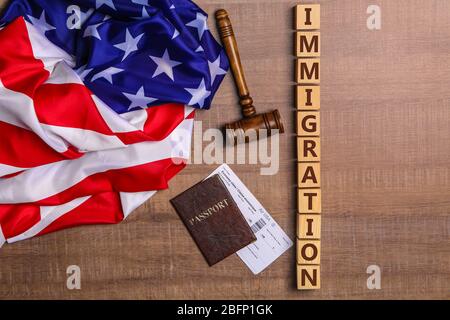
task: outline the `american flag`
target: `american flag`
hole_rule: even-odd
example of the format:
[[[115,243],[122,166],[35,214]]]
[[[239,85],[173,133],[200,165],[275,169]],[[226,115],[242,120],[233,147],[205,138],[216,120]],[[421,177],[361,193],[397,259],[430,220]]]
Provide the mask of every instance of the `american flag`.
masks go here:
[[[13,0],[0,19],[0,246],[6,242],[10,243],[62,229],[85,224],[118,223],[159,190],[167,188],[169,180],[185,166],[185,161],[189,156],[194,114],[195,108],[208,109],[217,90],[229,67],[225,53],[208,30],[206,13],[189,0],[80,0],[76,1],[46,0]]]

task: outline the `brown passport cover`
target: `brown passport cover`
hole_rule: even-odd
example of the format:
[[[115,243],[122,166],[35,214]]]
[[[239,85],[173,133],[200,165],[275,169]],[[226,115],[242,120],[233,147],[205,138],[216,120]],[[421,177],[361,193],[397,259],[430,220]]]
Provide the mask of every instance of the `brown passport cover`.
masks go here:
[[[222,260],[232,254],[256,240],[256,238],[223,182],[217,174],[195,185],[176,197],[170,200],[179,215],[208,263],[211,266]]]

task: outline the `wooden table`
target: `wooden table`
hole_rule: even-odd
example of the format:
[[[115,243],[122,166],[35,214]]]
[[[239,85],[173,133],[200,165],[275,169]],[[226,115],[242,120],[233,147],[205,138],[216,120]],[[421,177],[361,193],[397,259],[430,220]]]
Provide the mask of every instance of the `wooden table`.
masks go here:
[[[208,267],[168,200],[206,176],[216,165],[191,165],[171,182],[170,189],[159,193],[120,225],[83,227],[63,231],[4,247],[0,251],[0,298],[52,299],[57,298],[198,299],[338,299],[413,299],[450,298],[450,5],[448,0],[378,0],[382,13],[382,30],[370,32],[366,26],[366,9],[374,1],[358,0],[317,0],[322,6],[321,40],[322,94],[322,183],[323,203],[322,226],[322,290],[302,292],[295,290],[295,253],[293,248],[261,274],[255,277],[235,255],[212,268]],[[295,1],[275,0],[196,0],[210,15],[218,8],[225,7],[232,17],[249,85],[259,112],[279,108],[288,132],[282,136],[280,170],[276,176],[259,176],[260,165],[231,165],[233,169],[291,237],[295,238],[295,155],[293,85],[294,66],[292,20]],[[240,116],[232,80],[228,75],[216,98],[212,110],[198,113],[204,129],[218,127]],[[73,264],[80,265],[82,289],[69,291],[66,287],[66,267]],[[382,269],[382,290],[368,290],[366,268],[374,263]],[[209,27],[215,31],[212,18]]]

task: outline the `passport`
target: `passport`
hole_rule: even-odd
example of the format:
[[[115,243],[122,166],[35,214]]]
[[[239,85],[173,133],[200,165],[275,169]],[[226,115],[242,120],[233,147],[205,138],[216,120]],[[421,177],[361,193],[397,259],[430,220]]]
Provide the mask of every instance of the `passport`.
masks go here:
[[[209,265],[211,266],[215,264],[248,245],[256,240],[255,236],[220,177],[216,174],[205,180],[197,184],[170,200],[172,204]]]

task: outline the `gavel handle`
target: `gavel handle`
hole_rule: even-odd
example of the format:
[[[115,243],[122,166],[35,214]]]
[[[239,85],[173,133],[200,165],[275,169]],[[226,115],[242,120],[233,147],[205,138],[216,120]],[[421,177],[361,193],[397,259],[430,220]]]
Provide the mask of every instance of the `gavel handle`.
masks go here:
[[[239,51],[229,16],[226,10],[220,9],[215,14],[216,20],[218,27],[220,37],[228,57],[234,79],[238,92],[240,100],[239,103],[241,105],[243,116],[249,118],[255,115],[256,111],[245,80],[244,73],[240,59]]]

